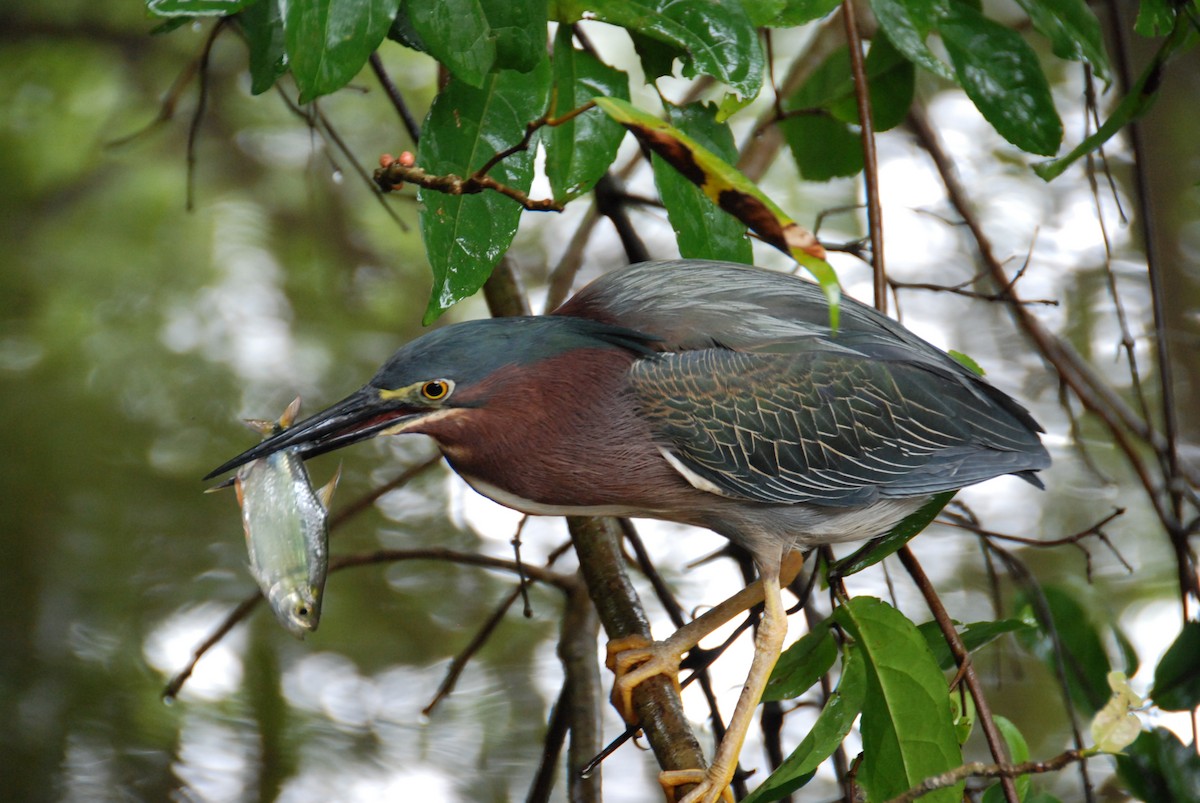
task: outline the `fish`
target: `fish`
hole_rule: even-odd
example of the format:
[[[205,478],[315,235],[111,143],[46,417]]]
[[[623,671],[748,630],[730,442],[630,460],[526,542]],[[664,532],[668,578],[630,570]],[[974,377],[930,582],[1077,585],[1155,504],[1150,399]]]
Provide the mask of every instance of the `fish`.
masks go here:
[[[340,466],[331,480],[320,491],[314,490],[298,449],[286,449],[246,464],[238,471],[233,480],[241,510],[251,572],[281,625],[299,639],[316,630],[320,619],[323,592],[328,568],[328,511],[341,471]],[[247,419],[246,424],[269,437],[289,428],[298,416],[301,401],[298,396],[276,421]]]

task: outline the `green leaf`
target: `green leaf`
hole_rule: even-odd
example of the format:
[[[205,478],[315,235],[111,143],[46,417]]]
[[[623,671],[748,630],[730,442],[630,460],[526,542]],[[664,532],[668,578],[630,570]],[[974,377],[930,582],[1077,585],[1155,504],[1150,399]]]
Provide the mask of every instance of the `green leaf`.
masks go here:
[[[1031,625],[1018,619],[1004,619],[995,621],[980,621],[963,626],[958,633],[968,652],[973,653],[1006,633],[1024,633],[1037,630]],[[956,662],[937,622],[931,621],[921,624],[919,628],[940,668],[946,670],[956,667]]]
[[[778,11],[768,20],[761,21],[756,24],[781,28],[798,26],[824,17],[836,10],[841,4],[841,0],[786,0]]]
[[[872,44],[865,60],[864,67],[868,83],[873,126],[876,132],[886,131],[900,124],[907,118],[915,92],[915,66],[898,52],[886,37],[878,37]],[[830,105],[830,109],[837,118],[856,125],[860,122],[852,79],[848,96]],[[847,69],[849,69],[849,53],[846,49]]]
[[[1134,28],[1138,34],[1147,38],[1161,35],[1173,29],[1176,24],[1177,16],[1174,3],[1169,0],[1140,0],[1139,9]]]
[[[985,376],[985,371],[974,359],[965,353],[950,349],[947,353],[950,357],[973,373],[980,377]]]
[[[955,81],[954,73],[925,45],[925,40],[936,27],[939,20],[947,13],[950,0],[871,0],[870,4],[880,25],[880,29],[896,48],[912,62],[949,81]]]
[[[828,181],[834,178],[853,176],[860,172],[864,167],[861,135],[849,125],[823,112],[815,112],[808,114],[797,114],[781,121],[782,132],[802,177],[809,181]]]
[[[1154,684],[1149,696],[1160,709],[1171,711],[1190,711],[1200,706],[1200,622],[1190,621],[1185,623],[1181,631],[1155,668]]]
[[[481,0],[406,0],[408,22],[423,48],[448,70],[456,78],[475,88],[481,88],[496,62],[496,43]]]
[[[273,0],[263,0],[247,8],[238,19],[245,34],[249,52],[249,64],[252,94],[257,95],[269,90],[278,78],[287,71],[288,65],[285,48],[285,34],[279,4]]]
[[[147,11],[152,15],[160,17],[176,17],[180,16],[195,17],[205,17],[224,16],[236,13],[261,1],[259,0],[147,0],[146,5]]]
[[[956,491],[947,491],[934,496],[920,508],[896,524],[889,533],[871,541],[850,555],[834,563],[829,570],[831,576],[843,578],[868,568],[894,553],[927,527],[955,495]]]
[[[1067,168],[1081,157],[1098,148],[1125,126],[1145,114],[1153,105],[1166,63],[1174,54],[1192,39],[1192,27],[1185,21],[1180,20],[1129,91],[1096,132],[1087,138],[1063,157],[1033,165],[1034,172],[1044,180],[1049,181],[1062,174]]]
[[[951,716],[957,742],[960,746],[966,743],[973,729],[977,714],[976,707],[973,698],[961,684],[958,688],[949,690],[948,699],[951,710]]]
[[[546,56],[547,25],[548,19],[548,0],[481,0],[492,35],[495,39],[496,68],[527,72],[535,68]]]
[[[928,778],[959,766],[963,760],[951,720],[946,681],[917,628],[898,611],[878,599],[858,596],[836,610],[834,618],[850,632],[867,663],[868,688],[860,726],[863,742],[863,756],[858,778],[867,791],[869,802],[891,799]],[[930,803],[955,803],[962,798],[962,782],[953,787],[937,790],[921,798]]]
[[[652,154],[652,165],[655,182],[677,239],[680,255],[685,258],[725,260],[749,264],[753,261],[752,249],[744,224],[712,203],[698,186],[684,176],[657,154]],[[732,134],[727,125],[716,122],[716,110],[706,105],[698,103],[682,108],[668,107],[669,117],[676,128],[686,133],[700,145],[727,162],[737,161],[737,151]]]
[[[342,88],[357,75],[386,35],[397,12],[399,0],[290,0],[286,5],[284,21],[288,59],[292,73],[300,90],[299,102],[304,103]]]
[[[615,98],[597,97],[595,101],[598,107],[633,133],[645,147],[669,162],[674,168],[702,189],[711,201],[739,219],[766,242],[791,256],[817,279],[830,305],[831,328],[837,330],[840,292],[835,272],[824,259],[825,251],[815,237],[789,217],[767,196],[738,170],[674,127],[624,101]]]
[[[1067,683],[1072,699],[1085,716],[1092,716],[1109,701],[1110,693],[1107,675],[1112,668],[1099,633],[1084,607],[1065,590],[1054,586],[1046,586],[1041,589],[1048,610],[1035,605],[1028,594],[1022,593],[1016,601],[1017,617],[1037,625],[1037,630],[1017,633],[1022,642],[1054,672],[1057,662],[1051,633],[1056,631],[1060,640]],[[1048,613],[1052,621],[1047,622],[1044,617]]]
[[[869,87],[874,127],[881,132],[896,126],[906,118],[913,97],[915,69],[884,37],[876,39],[866,57],[864,67]],[[789,111],[827,109],[840,121],[856,125],[860,122],[848,48],[842,47],[833,52],[785,102],[785,109]]]
[[[612,163],[625,132],[621,125],[597,109],[582,114],[545,132],[546,171],[555,199],[561,202],[589,191]],[[589,53],[573,47],[570,26],[560,25],[555,39],[553,57],[554,106],[551,110],[551,117],[559,117],[601,95],[629,100],[628,78],[625,73],[605,64]]]
[[[807,691],[831,668],[838,654],[837,644],[830,631],[830,620],[825,620],[798,640],[780,655],[762,695],[762,702],[794,699]]]
[[[478,90],[453,77],[436,98],[425,122],[416,163],[431,174],[470,176],[500,150],[521,140],[527,123],[543,114],[549,93],[550,77],[549,63],[545,61],[531,73],[500,71],[489,75]],[[421,205],[419,222],[435,281],[423,322],[430,323],[449,307],[478,291],[508,247],[516,233],[522,207],[513,200],[491,191],[470,195],[450,195],[422,188],[417,194]],[[498,182],[526,192],[533,178],[534,143],[503,160],[488,173]]]
[[[836,750],[850,730],[856,717],[862,709],[867,692],[866,663],[858,647],[845,650],[841,678],[836,691],[831,694],[811,730],[775,771],[760,786],[744,799],[742,803],[761,803],[778,800],[803,786],[811,777],[814,771]]]
[[[1107,82],[1110,78],[1111,72],[1103,40],[1099,22],[1084,0],[1016,0],[1028,14],[1035,29],[1050,39],[1054,54],[1063,59],[1090,63],[1098,78]]]
[[[560,21],[580,19],[586,13],[589,18],[616,25],[685,53],[684,74],[690,76],[698,73],[708,75],[730,86],[744,97],[755,97],[761,88],[765,64],[756,29],[741,2],[723,2],[719,0],[559,0],[558,17]]]
[[[1193,748],[1183,744],[1175,734],[1164,728],[1160,727],[1142,733],[1124,754],[1116,756],[1118,776],[1126,788],[1136,799],[1153,803],[1196,803],[1200,798],[1200,757]]]
[[[1061,143],[1063,128],[1054,106],[1048,82],[1033,51],[1019,34],[991,20],[962,3],[951,2],[949,14],[939,23],[939,30],[961,86],[987,121],[1007,140],[1023,150],[1040,155],[1054,155]]]
[[[1005,741],[1008,748],[1010,763],[1016,764],[1028,761],[1030,757],[1028,745],[1025,739],[1017,727],[1009,720],[1002,716],[994,715],[993,720]],[[986,790],[982,799],[982,803],[1004,803],[1005,797],[1001,783],[996,783]],[[1014,779],[1019,800],[1026,801],[1031,784],[1031,778],[1027,775],[1021,775]]]

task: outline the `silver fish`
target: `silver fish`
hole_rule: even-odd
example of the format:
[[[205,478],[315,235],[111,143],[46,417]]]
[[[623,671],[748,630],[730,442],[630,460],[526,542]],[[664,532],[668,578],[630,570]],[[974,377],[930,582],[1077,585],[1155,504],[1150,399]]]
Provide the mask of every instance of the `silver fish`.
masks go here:
[[[298,451],[286,449],[245,465],[237,472],[234,482],[241,511],[252,573],[280,623],[297,638],[317,629],[328,565],[328,509],[341,469],[321,491],[315,491]],[[248,425],[269,437],[291,426],[298,414],[301,400],[298,396],[288,407],[278,421],[246,421]]]

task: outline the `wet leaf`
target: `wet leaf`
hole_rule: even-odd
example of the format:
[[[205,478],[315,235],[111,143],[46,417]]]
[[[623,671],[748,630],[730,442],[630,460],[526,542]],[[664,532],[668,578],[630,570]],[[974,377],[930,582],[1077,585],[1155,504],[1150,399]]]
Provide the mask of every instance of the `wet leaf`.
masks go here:
[[[849,631],[867,662],[868,687],[860,725],[863,741],[863,757],[858,777],[872,803],[899,795],[926,778],[953,769],[963,762],[951,720],[946,681],[914,624],[889,605],[872,597],[856,597],[837,609],[833,617]],[[950,788],[937,790],[922,798],[931,803],[955,803],[962,798],[962,782]]]
[[[596,97],[595,101],[600,108],[633,133],[645,147],[661,157],[688,179],[700,187],[711,201],[741,221],[768,243],[791,256],[815,276],[830,303],[831,324],[836,330],[840,291],[835,274],[824,258],[825,250],[812,234],[791,219],[752,182],[732,166],[671,125],[623,101],[614,98]]]
[[[263,0],[247,8],[238,18],[247,40],[252,94],[257,95],[269,90],[278,78],[288,70],[285,48],[285,35],[279,4],[270,0]]]
[[[956,491],[947,491],[934,496],[920,508],[896,524],[889,533],[871,541],[863,547],[846,557],[834,563],[830,568],[830,575],[836,577],[847,577],[873,565],[894,553],[928,526],[955,495]]]
[[[496,62],[496,42],[481,0],[406,0],[405,13],[409,26],[424,50],[436,59],[456,78],[475,88],[481,88]]]
[[[1054,54],[1063,59],[1090,63],[1097,77],[1107,82],[1110,78],[1111,72],[1098,20],[1084,0],[1056,0],[1050,3],[1043,0],[1016,0],[1029,15],[1034,28],[1050,40]]]
[[[483,166],[495,153],[521,140],[527,123],[543,114],[549,93],[550,69],[545,61],[532,73],[501,71],[489,75],[479,90],[453,77],[436,98],[423,127],[416,163],[431,174],[469,176]],[[420,225],[435,282],[423,321],[428,324],[454,304],[478,291],[515,236],[522,209],[518,203],[491,190],[472,195],[451,195],[423,189],[417,193],[421,204]],[[533,178],[533,146],[501,161],[488,175],[504,184],[527,192]]]
[[[163,17],[209,17],[230,15],[249,7],[261,0],[147,0],[146,5],[147,11],[154,16]]]
[[[684,75],[706,74],[730,86],[744,97],[755,97],[761,88],[765,64],[756,29],[740,2],[722,2],[718,0],[559,0],[558,17],[560,21],[581,19],[586,12],[589,18],[623,27],[642,36],[655,40],[685,54]]]
[[[546,56],[546,47],[548,12],[548,0],[481,0],[490,30],[490,35],[495,38],[496,68],[527,72],[535,68]]]
[[[947,12],[950,0],[871,0],[870,4],[880,24],[880,29],[884,34],[906,58],[948,81],[956,81],[952,70],[934,54],[924,42],[936,27],[937,23]]]
[[[1045,621],[1043,612],[1024,592],[1017,600],[1017,617],[1037,625],[1037,629],[1018,633],[1020,640],[1054,672],[1057,665],[1052,633],[1056,631],[1061,643],[1062,655],[1068,686],[1072,699],[1086,717],[1093,715],[1108,701],[1110,694],[1106,675],[1112,668],[1098,631],[1084,607],[1065,590],[1054,586],[1044,586],[1042,590],[1051,620]]]
[[[724,260],[749,264],[753,261],[752,246],[746,235],[746,225],[713,204],[696,184],[686,178],[657,154],[652,154],[653,174],[670,223],[675,232],[680,255],[686,258]],[[737,151],[732,134],[727,125],[717,122],[715,108],[702,104],[693,104],[684,108],[668,107],[669,118],[676,128],[728,163],[737,160]]]
[[[824,17],[836,10],[841,4],[841,0],[787,0],[778,4],[779,8],[769,19],[762,20],[757,24],[782,28],[798,26]]]
[[[613,162],[625,130],[616,122],[598,110],[592,110],[545,131],[546,171],[556,200],[564,201],[590,190]],[[570,26],[560,25],[555,39],[553,57],[554,105],[550,116],[559,117],[589,102],[596,94],[628,100],[629,94],[627,74],[605,64],[589,53],[573,47]]]
[[[780,655],[762,696],[762,702],[793,699],[803,694],[829,671],[837,657],[838,651],[837,645],[831,633],[829,620],[826,620],[794,643]]]
[[[1128,791],[1139,800],[1149,803],[1195,803],[1200,797],[1195,790],[1200,790],[1200,757],[1193,747],[1185,746],[1173,732],[1161,727],[1142,733],[1124,753],[1116,756],[1118,776]]]
[[[290,0],[286,5],[284,20],[287,56],[292,73],[300,90],[299,102],[304,103],[342,88],[360,72],[370,56],[384,39],[396,14],[400,0]]]
[[[939,23],[939,31],[961,86],[987,121],[1007,140],[1023,150],[1040,155],[1055,155],[1062,140],[1063,128],[1053,104],[1048,81],[1035,54],[1021,35],[989,19],[963,3],[951,2],[949,14]]]
[[[1125,126],[1145,114],[1153,105],[1163,70],[1168,60],[1189,40],[1191,29],[1186,23],[1177,22],[1169,37],[1163,43],[1149,65],[1144,70],[1126,95],[1096,132],[1085,139],[1065,156],[1033,165],[1034,173],[1048,182],[1060,175],[1072,164],[1083,156],[1100,147]]]
[[[1154,685],[1149,695],[1159,709],[1171,711],[1190,711],[1200,706],[1200,622],[1190,621],[1185,623],[1180,633],[1159,662],[1155,670]]]
[[[836,750],[850,730],[864,703],[868,688],[866,665],[860,649],[855,647],[844,652],[842,675],[837,688],[830,696],[813,726],[800,743],[762,785],[744,799],[742,803],[763,803],[780,799],[806,784],[818,767]]]

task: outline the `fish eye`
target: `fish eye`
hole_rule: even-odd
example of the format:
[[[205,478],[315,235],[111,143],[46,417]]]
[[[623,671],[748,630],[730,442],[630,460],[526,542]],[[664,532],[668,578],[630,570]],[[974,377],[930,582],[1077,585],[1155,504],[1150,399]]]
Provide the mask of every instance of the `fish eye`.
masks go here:
[[[450,380],[440,379],[427,381],[423,384],[420,391],[422,396],[426,399],[432,401],[439,401],[447,397],[453,389],[453,384]]]
[[[297,616],[302,617],[306,617],[309,615],[310,611],[307,605],[301,603],[296,607],[295,612]]]

